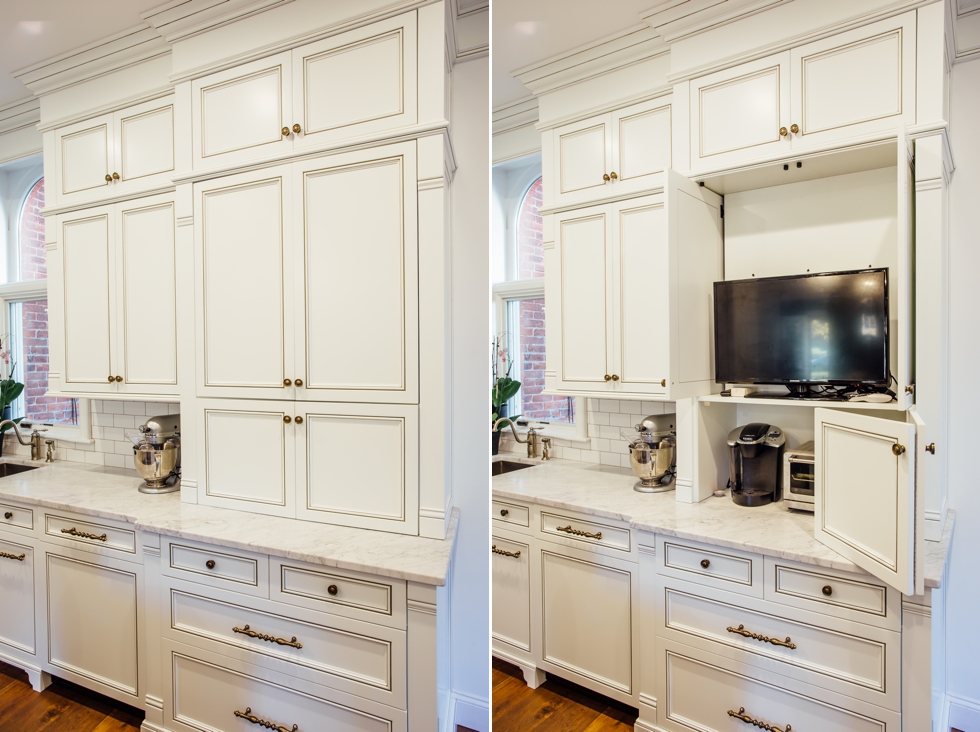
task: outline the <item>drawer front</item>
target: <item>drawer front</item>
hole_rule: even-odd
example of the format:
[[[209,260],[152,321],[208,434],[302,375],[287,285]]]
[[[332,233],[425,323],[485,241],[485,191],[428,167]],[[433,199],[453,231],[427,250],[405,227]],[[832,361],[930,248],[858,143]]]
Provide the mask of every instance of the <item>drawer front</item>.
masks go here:
[[[356,573],[341,572],[325,568],[280,561],[273,558],[271,573],[272,579],[272,600],[398,628],[406,628],[406,611],[407,603],[405,582]]]
[[[895,630],[900,626],[899,593],[891,588],[861,577],[818,567],[806,568],[793,563],[767,558],[766,565],[765,598],[769,600]]]
[[[752,665],[786,673],[807,682],[896,710],[900,709],[900,636],[893,632],[827,618],[837,629],[792,620],[745,607],[746,600],[737,595],[708,590],[713,596],[713,600],[696,594],[695,586],[689,586],[690,591],[667,587],[665,593],[664,634],[679,641],[721,654],[736,657]],[[736,654],[718,648],[719,644],[744,652]],[[781,663],[788,664],[800,670],[786,669]],[[781,606],[771,605],[777,613]]]
[[[494,520],[504,524],[527,527],[529,527],[529,509],[524,506],[497,500],[492,501],[492,510],[491,514]]]
[[[32,531],[34,526],[33,521],[33,511],[28,508],[20,507],[4,503],[0,503],[0,527],[16,527]]]
[[[492,576],[492,638],[527,652],[531,652],[530,609],[530,546],[528,540],[521,541],[509,538],[501,531],[495,530],[492,535],[491,554]]]
[[[629,529],[622,528],[592,520],[573,517],[541,510],[539,529],[541,533],[550,539],[557,537],[570,542],[574,545],[589,545],[600,546],[629,554],[632,549]]]
[[[7,537],[0,533],[0,586],[2,593],[0,616],[0,651],[13,649],[32,656],[36,653],[35,619],[34,548],[15,536]]]
[[[167,540],[164,547],[165,574],[194,582],[231,589],[237,592],[268,598],[268,558],[265,556],[199,544]]]
[[[658,536],[657,543],[658,569],[663,574],[685,580],[759,597],[763,594],[762,572],[763,568],[762,557],[730,549],[694,543]]]
[[[271,729],[326,730],[333,732],[406,732],[406,713],[375,702],[294,678],[271,673],[255,666],[177,643],[165,641],[164,646],[170,668],[171,683],[165,683],[165,725],[169,731],[196,732],[203,730],[221,730],[239,732],[264,727]]]
[[[290,616],[202,596],[190,588],[180,589],[170,587],[171,628],[182,633],[251,651],[246,660],[292,675],[313,679],[326,685],[400,707],[405,705],[405,682],[406,654],[404,632],[349,619],[326,616],[330,625],[297,619]],[[195,643],[185,636],[182,642]],[[288,613],[292,608],[280,608]]]
[[[109,549],[124,554],[137,555],[136,534],[134,530],[119,528],[108,524],[55,514],[45,514],[45,532],[47,536],[63,539],[73,543]]]
[[[775,673],[756,672],[746,665],[675,643],[665,641],[657,654],[662,673],[658,698],[658,726],[670,732],[688,732],[692,729],[737,732],[754,723],[755,727],[802,730],[819,730],[823,732],[900,732],[900,717],[897,713],[863,702],[789,681]]]

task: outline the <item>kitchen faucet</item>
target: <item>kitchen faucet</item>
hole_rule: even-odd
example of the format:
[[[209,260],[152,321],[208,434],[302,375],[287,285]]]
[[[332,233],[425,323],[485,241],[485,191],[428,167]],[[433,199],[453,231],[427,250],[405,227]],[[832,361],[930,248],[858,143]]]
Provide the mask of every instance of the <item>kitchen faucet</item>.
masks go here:
[[[47,430],[42,430],[34,429],[29,440],[25,441],[19,430],[17,423],[12,420],[4,420],[0,422],[0,430],[5,425],[11,425],[16,436],[21,445],[27,446],[31,446],[31,459],[36,461],[43,459],[40,433]],[[2,439],[2,432],[0,432],[0,439]]]
[[[522,444],[527,444],[527,458],[538,458],[539,436],[538,432],[534,427],[529,427],[526,439],[521,439],[512,420],[503,416],[497,420],[493,426],[492,431],[495,431],[501,423],[507,423],[510,427],[516,441]]]

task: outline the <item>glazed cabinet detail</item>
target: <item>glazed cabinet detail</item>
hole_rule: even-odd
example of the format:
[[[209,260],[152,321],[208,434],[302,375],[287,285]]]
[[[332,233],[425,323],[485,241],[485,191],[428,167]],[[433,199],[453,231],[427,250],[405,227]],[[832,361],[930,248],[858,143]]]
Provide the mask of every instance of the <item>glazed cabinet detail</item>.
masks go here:
[[[674,399],[709,390],[713,369],[709,352],[711,282],[722,277],[722,237],[719,196],[668,170],[666,193],[554,214],[554,247],[546,267],[547,296],[559,305],[548,310],[549,364],[555,364],[555,389],[562,394],[608,395],[612,394]],[[666,280],[667,287],[649,288],[650,277]]]
[[[55,178],[54,185],[48,187],[50,208],[87,203],[145,190],[167,186],[176,168],[174,133],[175,103],[173,94],[111,113],[54,129],[53,137],[54,166]]]
[[[414,11],[203,77],[192,81],[193,163],[195,169],[221,167],[260,157],[283,154],[308,147],[334,144],[344,139],[373,135],[418,123],[418,16]]]
[[[665,173],[671,166],[671,108],[668,100],[655,99],[559,127],[552,134],[553,143],[554,177],[548,176],[546,186],[555,183],[550,205],[561,206],[585,203],[663,186]]]
[[[165,194],[59,215],[49,220],[48,251],[52,370],[50,376],[52,392],[86,395],[109,394],[155,395],[178,395],[175,215],[173,194]]]
[[[419,298],[416,153],[414,142],[403,142],[230,176],[194,185],[199,216],[194,217],[197,284],[198,396],[363,402],[418,403]]]
[[[889,134],[898,126],[914,124],[916,117],[916,11],[906,13],[689,81],[691,165],[693,171],[720,170],[759,160],[776,158],[805,150],[832,147],[852,138]]]

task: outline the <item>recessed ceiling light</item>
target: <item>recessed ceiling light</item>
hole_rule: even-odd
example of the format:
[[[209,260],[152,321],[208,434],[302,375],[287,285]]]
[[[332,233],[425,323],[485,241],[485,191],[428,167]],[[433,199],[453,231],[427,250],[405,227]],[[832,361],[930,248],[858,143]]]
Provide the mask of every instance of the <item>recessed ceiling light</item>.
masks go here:
[[[43,21],[20,21],[18,24],[19,29],[26,34],[34,35],[38,35],[42,33],[44,29],[44,25]]]
[[[515,24],[516,30],[520,33],[528,36],[533,35],[537,32],[537,23],[533,21],[523,21]]]

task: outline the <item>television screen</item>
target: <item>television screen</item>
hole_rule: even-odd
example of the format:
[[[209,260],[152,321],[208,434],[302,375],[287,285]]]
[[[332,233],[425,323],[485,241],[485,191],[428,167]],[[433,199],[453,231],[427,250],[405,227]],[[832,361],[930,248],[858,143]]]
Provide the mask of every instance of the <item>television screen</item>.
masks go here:
[[[869,269],[857,271],[714,282],[715,336],[715,378],[720,383],[791,384],[863,384],[889,386],[889,354],[887,269]]]

